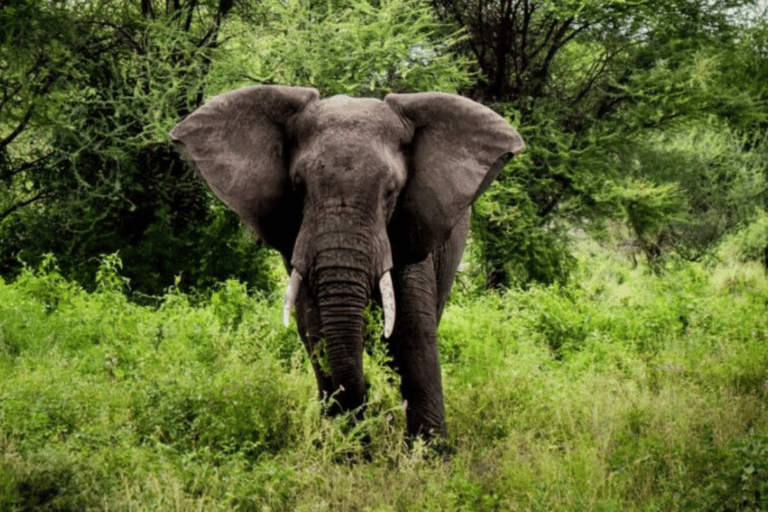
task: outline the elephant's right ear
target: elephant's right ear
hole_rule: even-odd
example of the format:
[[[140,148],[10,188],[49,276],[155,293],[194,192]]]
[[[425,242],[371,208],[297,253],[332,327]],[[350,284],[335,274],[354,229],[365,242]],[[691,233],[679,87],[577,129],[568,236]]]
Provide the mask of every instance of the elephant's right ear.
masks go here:
[[[301,207],[294,205],[288,177],[285,128],[287,121],[320,95],[315,89],[283,86],[255,86],[241,89],[215,97],[199,108],[180,123],[170,133],[171,139],[178,149],[199,172],[216,195],[239,215],[246,225],[252,228],[263,241],[276,248],[289,258],[300,223]]]

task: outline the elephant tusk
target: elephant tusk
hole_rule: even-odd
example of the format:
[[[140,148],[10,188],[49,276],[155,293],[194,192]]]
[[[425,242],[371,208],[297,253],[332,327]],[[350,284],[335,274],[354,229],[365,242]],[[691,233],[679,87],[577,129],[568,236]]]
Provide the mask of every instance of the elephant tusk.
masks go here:
[[[295,304],[302,278],[296,269],[293,269],[290,277],[283,308],[283,322],[286,327],[289,325],[291,312]]]
[[[396,309],[395,298],[391,276],[389,270],[380,278],[379,287],[382,299],[382,303],[384,320],[384,337],[389,338],[393,331],[395,319],[395,311]]]

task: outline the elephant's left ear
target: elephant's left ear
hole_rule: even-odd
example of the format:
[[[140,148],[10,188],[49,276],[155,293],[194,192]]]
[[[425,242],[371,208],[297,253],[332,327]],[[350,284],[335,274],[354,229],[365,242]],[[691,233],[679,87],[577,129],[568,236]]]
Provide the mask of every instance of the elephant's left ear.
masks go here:
[[[390,239],[397,248],[394,252],[400,255],[408,251],[407,260],[419,261],[447,239],[452,229],[472,202],[487,188],[509,158],[522,151],[524,144],[519,134],[500,116],[487,107],[461,96],[442,93],[414,93],[410,94],[390,94],[384,99],[392,109],[413,125],[414,134],[409,153],[409,176],[405,188],[401,191],[397,209],[390,224]]]

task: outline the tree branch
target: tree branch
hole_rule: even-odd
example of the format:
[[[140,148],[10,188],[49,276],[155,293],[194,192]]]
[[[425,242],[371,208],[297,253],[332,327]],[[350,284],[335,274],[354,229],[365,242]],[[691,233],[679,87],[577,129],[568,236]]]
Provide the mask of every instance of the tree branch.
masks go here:
[[[197,5],[197,0],[189,0],[187,7],[187,17],[184,24],[184,31],[188,32],[190,31],[193,18],[194,10]]]
[[[132,35],[126,31],[125,27],[111,22],[101,21],[86,21],[79,23],[83,25],[90,25],[105,26],[113,29],[128,42],[131,47],[140,55],[144,56],[147,53],[144,47],[133,39]],[[102,38],[100,41],[93,38],[91,38],[91,42],[95,41],[102,42],[106,39]],[[110,36],[114,38],[114,35]]]
[[[547,15],[540,24],[540,26],[548,25],[546,33],[542,39],[541,44],[534,48],[530,54],[525,54],[526,62],[527,63],[536,58],[537,55],[548,45],[554,31],[557,26],[558,20],[553,19],[551,15]],[[529,29],[528,24],[526,19],[525,33],[527,34]]]
[[[23,132],[31,118],[34,113],[35,108],[34,104],[27,109],[25,114],[14,130],[6,137],[0,141],[0,150],[3,150],[10,144]]]
[[[48,196],[52,195],[52,191],[48,190],[43,190],[33,197],[29,199],[15,204],[5,210],[0,216],[0,221],[5,219],[19,209],[29,205],[36,201],[40,200]]]
[[[156,18],[155,12],[152,4],[152,0],[141,0],[141,9],[142,17],[148,17],[152,19]]]
[[[21,173],[34,168],[41,164],[45,160],[49,158],[53,155],[53,151],[46,154],[30,162],[25,162],[15,169],[1,175],[0,176],[0,181],[7,181],[11,179],[15,176]]]
[[[3,89],[3,97],[1,102],[0,100],[0,112],[2,110],[11,98],[15,96],[20,92],[23,87],[23,83],[18,84],[18,86],[9,91],[9,84],[6,83]]]

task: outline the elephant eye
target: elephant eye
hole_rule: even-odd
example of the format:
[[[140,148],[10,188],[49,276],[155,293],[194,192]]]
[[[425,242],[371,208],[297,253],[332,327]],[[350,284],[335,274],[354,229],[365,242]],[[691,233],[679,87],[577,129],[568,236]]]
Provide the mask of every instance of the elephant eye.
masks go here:
[[[302,188],[303,186],[303,181],[301,177],[297,172],[293,177],[292,180],[293,188],[298,190]]]
[[[395,191],[396,187],[396,185],[394,181],[389,181],[391,182],[388,182],[385,188],[385,197],[387,200],[391,199]]]

